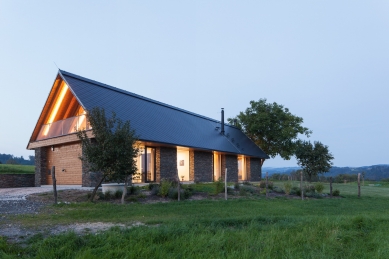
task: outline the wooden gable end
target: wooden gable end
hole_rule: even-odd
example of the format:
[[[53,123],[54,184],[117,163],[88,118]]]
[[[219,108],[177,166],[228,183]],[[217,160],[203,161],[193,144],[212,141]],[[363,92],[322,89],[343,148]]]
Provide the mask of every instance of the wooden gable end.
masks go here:
[[[30,139],[27,149],[30,149],[30,143],[36,142],[39,135],[42,129],[42,126],[46,125],[69,118],[85,113],[84,109],[77,100],[69,87],[60,75],[58,74],[50,91],[49,95],[43,108],[33,132]]]

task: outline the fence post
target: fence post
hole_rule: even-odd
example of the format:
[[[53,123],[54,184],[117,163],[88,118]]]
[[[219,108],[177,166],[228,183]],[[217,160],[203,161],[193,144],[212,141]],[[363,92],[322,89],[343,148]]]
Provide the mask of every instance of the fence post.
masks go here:
[[[55,166],[52,166],[52,179],[53,185],[54,201],[55,199],[54,204],[57,204],[57,192],[56,183],[55,170]]]
[[[227,200],[227,167],[225,170],[225,200]]]
[[[268,196],[268,172],[266,172],[266,199]]]
[[[358,196],[360,199],[361,193],[360,179],[360,175],[362,174],[358,173]]]
[[[303,200],[304,199],[303,196],[303,184],[302,186],[303,178],[303,173],[304,172],[300,171],[300,185],[301,199]]]
[[[333,194],[332,196],[332,177],[330,177],[330,196],[332,199]]]

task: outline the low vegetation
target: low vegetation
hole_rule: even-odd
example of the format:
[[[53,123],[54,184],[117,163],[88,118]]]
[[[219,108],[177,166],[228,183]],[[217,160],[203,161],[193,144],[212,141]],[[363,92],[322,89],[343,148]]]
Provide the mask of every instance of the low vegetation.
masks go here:
[[[334,188],[339,190],[343,198],[300,199],[281,196],[266,197],[256,193],[250,194],[257,186],[246,184],[239,185],[235,198],[227,200],[219,199],[190,200],[178,202],[140,204],[138,202],[121,205],[108,202],[89,203],[85,202],[52,206],[38,215],[23,215],[9,218],[7,223],[19,224],[29,228],[47,228],[79,222],[109,222],[117,224],[123,224],[129,227],[115,227],[108,231],[79,235],[73,232],[50,236],[39,234],[28,239],[23,244],[9,244],[5,238],[0,238],[0,258],[222,258],[385,258],[389,257],[388,234],[389,222],[387,218],[389,211],[388,199],[389,183],[384,183],[378,186],[371,186],[367,183],[362,188],[362,198],[357,198],[357,184],[334,184]],[[213,198],[215,188],[214,184],[194,184],[191,188],[194,194],[198,190],[206,191]],[[150,189],[134,187],[129,196],[142,194]],[[273,181],[273,190],[282,190],[287,182]],[[329,191],[329,184],[324,184],[323,195]],[[298,182],[290,182],[292,193]],[[144,224],[137,227],[131,227],[135,221]],[[315,183],[307,186],[316,192]],[[239,196],[240,191],[249,196]]]
[[[35,166],[29,165],[20,165],[4,164],[0,164],[0,174],[34,174],[35,172]]]

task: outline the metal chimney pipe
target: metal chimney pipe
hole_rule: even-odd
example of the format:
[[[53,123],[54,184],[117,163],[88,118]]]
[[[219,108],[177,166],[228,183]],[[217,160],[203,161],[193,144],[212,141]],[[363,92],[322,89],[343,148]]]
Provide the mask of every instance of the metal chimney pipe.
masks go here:
[[[223,136],[225,132],[224,129],[224,108],[221,108],[221,133]]]

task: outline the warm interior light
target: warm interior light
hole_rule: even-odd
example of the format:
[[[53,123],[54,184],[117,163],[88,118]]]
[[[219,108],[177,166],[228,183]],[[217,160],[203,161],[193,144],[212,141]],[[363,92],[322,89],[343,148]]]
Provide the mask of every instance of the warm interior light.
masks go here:
[[[86,116],[85,115],[86,113],[84,109],[82,108],[84,107],[80,107],[79,112],[80,115],[81,113],[80,117],[79,128],[80,131],[80,128],[84,121]],[[86,127],[85,128],[86,130]]]
[[[47,122],[47,124],[49,124],[53,122],[56,116],[64,98],[66,93],[68,89],[68,87],[64,81],[62,84],[62,88],[59,95],[58,96],[55,104],[53,109],[52,110],[49,118]],[[48,126],[46,126],[46,128],[43,134],[44,135],[46,136],[48,133],[50,127]]]

